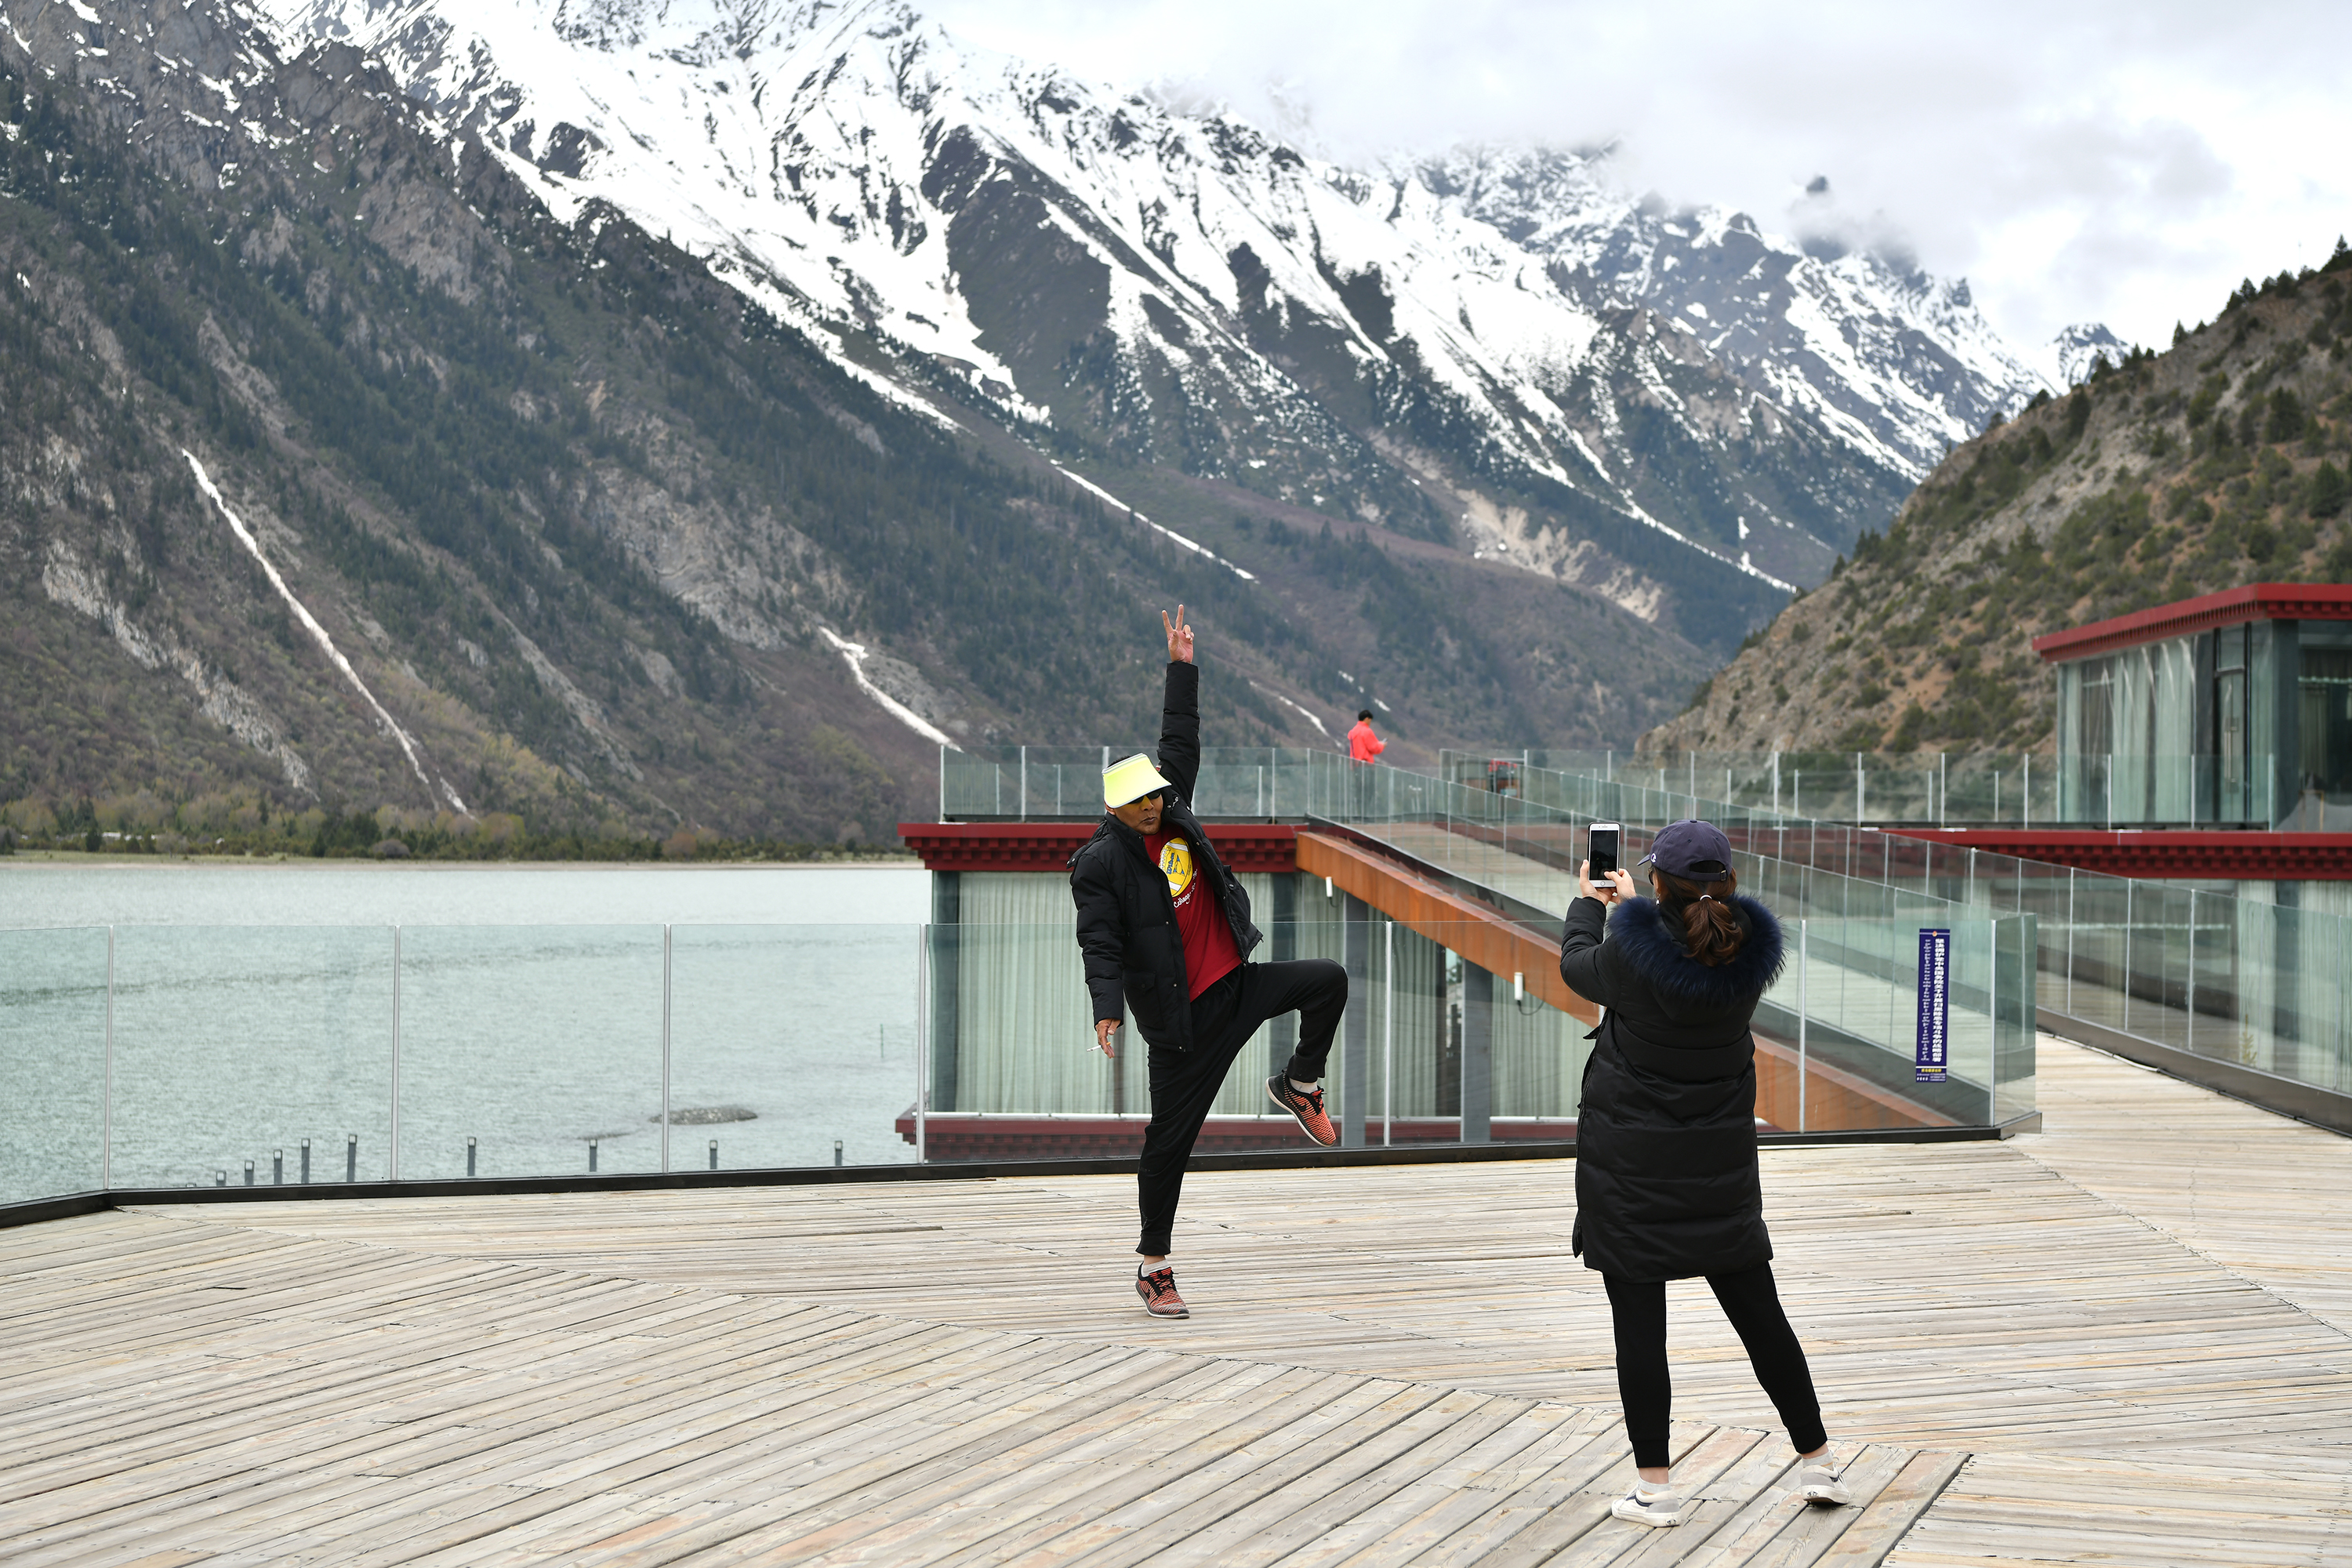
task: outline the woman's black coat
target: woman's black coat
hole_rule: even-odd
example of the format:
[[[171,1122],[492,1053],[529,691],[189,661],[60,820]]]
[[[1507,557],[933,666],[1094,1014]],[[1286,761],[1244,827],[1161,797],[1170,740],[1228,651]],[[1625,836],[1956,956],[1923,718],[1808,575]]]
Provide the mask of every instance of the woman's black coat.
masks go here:
[[[1724,965],[1709,967],[1689,956],[1679,915],[1651,900],[1625,900],[1610,918],[1598,900],[1579,899],[1569,909],[1559,971],[1573,992],[1607,1008],[1586,1068],[1577,1131],[1575,1247],[1591,1268],[1633,1282],[1738,1272],[1770,1260],[1773,1252],[1762,1215],[1755,1126],[1756,1081],[1749,1019],[1782,963],[1782,940],[1776,920],[1759,902],[1736,894],[1728,901],[1748,933],[1739,952]]]

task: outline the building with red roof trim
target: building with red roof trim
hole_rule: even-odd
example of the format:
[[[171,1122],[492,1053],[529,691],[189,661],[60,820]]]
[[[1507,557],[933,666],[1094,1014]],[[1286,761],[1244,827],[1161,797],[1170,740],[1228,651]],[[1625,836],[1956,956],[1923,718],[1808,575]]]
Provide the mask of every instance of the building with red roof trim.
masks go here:
[[[2154,607],[2035,638],[2032,647],[2056,671],[2060,821],[2112,826],[2229,826],[2311,833],[2352,830],[2352,584],[2257,584]]]

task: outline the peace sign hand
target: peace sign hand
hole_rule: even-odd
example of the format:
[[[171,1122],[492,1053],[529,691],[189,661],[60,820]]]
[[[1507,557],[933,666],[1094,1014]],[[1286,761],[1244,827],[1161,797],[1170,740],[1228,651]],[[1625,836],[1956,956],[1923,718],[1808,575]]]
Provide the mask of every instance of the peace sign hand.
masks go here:
[[[1194,629],[1185,624],[1185,608],[1181,603],[1172,620],[1162,611],[1163,626],[1166,630],[1169,662],[1193,663]]]

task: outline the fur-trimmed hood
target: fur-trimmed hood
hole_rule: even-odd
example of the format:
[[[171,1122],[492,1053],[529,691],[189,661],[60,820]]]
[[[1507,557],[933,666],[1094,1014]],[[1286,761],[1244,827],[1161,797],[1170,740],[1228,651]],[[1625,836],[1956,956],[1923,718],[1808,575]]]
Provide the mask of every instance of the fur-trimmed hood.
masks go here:
[[[1669,1011],[1720,1012],[1748,1004],[1763,994],[1779,975],[1785,957],[1781,931],[1775,918],[1759,901],[1736,893],[1728,900],[1748,922],[1748,937],[1729,963],[1710,967],[1692,958],[1654,900],[1635,898],[1620,903],[1609,921],[1609,934],[1622,958],[1654,992]]]

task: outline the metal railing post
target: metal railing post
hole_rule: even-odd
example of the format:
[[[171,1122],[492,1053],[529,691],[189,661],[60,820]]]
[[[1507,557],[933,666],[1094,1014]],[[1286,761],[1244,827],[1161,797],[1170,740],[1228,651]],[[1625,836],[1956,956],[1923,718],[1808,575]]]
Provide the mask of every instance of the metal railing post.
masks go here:
[[[1394,1004],[1394,964],[1393,938],[1395,922],[1392,918],[1384,922],[1384,945],[1383,959],[1384,990],[1383,1016],[1384,1033],[1382,1143],[1385,1148],[1392,1143],[1393,1110]]]
[[[1026,745],[1023,743],[1019,750],[1019,820],[1025,822],[1028,798]]]
[[[926,1119],[930,1016],[929,977],[929,933],[933,927],[928,923],[919,925],[916,1047],[915,1051],[915,1102],[916,1163],[928,1163]]]
[[[2125,918],[2122,930],[2122,954],[2121,994],[2123,1027],[2126,1033],[2130,1032],[2132,1011],[2132,986],[2137,946],[2134,902],[2134,879],[2125,879],[2126,894]]]
[[[671,1169],[671,1095],[673,927],[665,922],[663,929],[661,1001],[661,1100],[660,1169],[666,1173]]]
[[[1990,969],[1988,983],[1988,1001],[1991,1030],[1988,1075],[1988,1126],[1998,1126],[1998,1091],[2000,1023],[1998,1005],[1998,985],[2000,952],[1998,920],[1989,921],[1989,946]]]
[[[401,1072],[402,1030],[401,1004],[402,931],[396,922],[393,927],[392,982],[391,1106],[389,1171],[391,1179],[397,1180],[400,1175],[401,1112]]]
[[[2068,871],[2067,918],[2066,1012],[2071,1017],[2074,1012],[2073,994],[2075,964],[2074,950],[2075,941],[2075,868],[2069,867]]]
[[[1809,921],[1801,917],[1799,921],[1800,949],[1798,976],[1798,1047],[1799,1067],[1798,1101],[1798,1132],[1807,1131],[1808,1013]]]
[[[110,1171],[116,952],[116,930],[110,923],[107,928],[107,970],[103,1051],[103,1089],[100,1190],[110,1190]]]
[[[2195,1013],[2197,981],[2197,949],[2196,889],[2192,887],[2188,891],[2186,1002],[2183,1048],[2194,1053]]]

